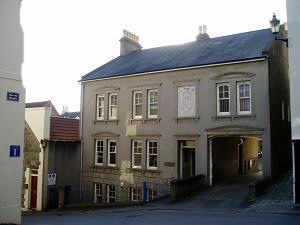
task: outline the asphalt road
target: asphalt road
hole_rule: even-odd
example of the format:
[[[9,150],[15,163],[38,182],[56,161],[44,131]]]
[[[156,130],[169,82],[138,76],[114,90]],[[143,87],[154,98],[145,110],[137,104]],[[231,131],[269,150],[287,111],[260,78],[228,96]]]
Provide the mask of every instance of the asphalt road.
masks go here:
[[[142,210],[140,211],[116,212],[107,212],[81,213],[68,215],[56,214],[35,214],[22,216],[22,225],[99,225],[120,225],[118,224],[127,225],[283,225],[287,224],[292,225],[300,225],[300,215],[270,214],[249,214],[229,212],[225,213],[215,213],[192,211],[162,210]]]

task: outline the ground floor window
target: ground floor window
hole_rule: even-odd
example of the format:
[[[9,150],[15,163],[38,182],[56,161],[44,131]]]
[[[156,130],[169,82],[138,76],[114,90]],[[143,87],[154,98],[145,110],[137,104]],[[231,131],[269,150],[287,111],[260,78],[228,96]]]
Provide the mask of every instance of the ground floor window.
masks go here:
[[[140,188],[132,188],[132,201],[135,202],[142,201],[142,189]]]
[[[150,188],[148,191],[148,197],[149,201],[151,201],[157,198],[157,192],[156,188]]]
[[[101,203],[102,201],[103,192],[102,188],[102,184],[98,183],[94,183],[94,203]]]
[[[116,187],[113,185],[107,185],[107,202],[110,203],[115,202],[116,198]]]

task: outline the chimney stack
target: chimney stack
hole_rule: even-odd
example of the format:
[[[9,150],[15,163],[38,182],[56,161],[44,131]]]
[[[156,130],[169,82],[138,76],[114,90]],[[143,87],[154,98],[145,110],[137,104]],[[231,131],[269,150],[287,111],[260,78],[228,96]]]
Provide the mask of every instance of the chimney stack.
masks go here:
[[[126,30],[123,30],[123,36],[120,40],[121,45],[120,48],[120,55],[123,56],[127,55],[132,52],[134,51],[141,50],[142,48],[142,46],[137,42],[139,41],[139,37]]]
[[[196,41],[205,40],[209,39],[210,38],[208,34],[207,33],[207,26],[205,25],[201,26],[199,26],[199,33],[196,37]]]

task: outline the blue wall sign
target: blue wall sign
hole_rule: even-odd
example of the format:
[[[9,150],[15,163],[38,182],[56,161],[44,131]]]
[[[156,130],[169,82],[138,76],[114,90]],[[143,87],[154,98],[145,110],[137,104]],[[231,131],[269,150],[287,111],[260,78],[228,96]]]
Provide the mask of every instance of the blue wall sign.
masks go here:
[[[10,148],[10,157],[20,157],[20,146],[18,145],[11,145]]]
[[[19,93],[11,92],[7,92],[7,101],[17,101],[18,103],[19,99]]]

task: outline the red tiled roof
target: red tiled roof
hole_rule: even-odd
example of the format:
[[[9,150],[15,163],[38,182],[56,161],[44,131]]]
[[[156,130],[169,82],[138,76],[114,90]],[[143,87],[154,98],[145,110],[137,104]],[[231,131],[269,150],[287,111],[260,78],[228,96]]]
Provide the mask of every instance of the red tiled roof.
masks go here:
[[[79,121],[78,119],[74,119],[58,117],[51,117],[50,122],[50,140],[67,141],[78,141],[80,140],[79,133]]]

